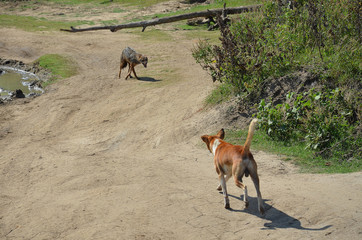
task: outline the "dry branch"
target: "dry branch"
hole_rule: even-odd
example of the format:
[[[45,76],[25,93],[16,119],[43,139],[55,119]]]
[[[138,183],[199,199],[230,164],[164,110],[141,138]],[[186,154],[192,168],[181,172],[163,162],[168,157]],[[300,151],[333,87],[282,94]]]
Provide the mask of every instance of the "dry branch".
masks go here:
[[[190,13],[167,17],[154,19],[145,21],[134,22],[130,23],[117,25],[107,26],[102,26],[86,28],[77,28],[71,27],[71,29],[60,29],[61,31],[74,32],[92,31],[99,30],[104,30],[108,29],[113,32],[121,29],[130,28],[142,27],[142,33],[146,27],[151,26],[178,21],[194,18],[201,17],[214,17],[222,14],[224,10],[226,14],[237,14],[245,12],[253,11],[260,8],[262,5],[249,5],[251,6],[246,6],[231,8],[219,9],[209,10],[197,12]]]

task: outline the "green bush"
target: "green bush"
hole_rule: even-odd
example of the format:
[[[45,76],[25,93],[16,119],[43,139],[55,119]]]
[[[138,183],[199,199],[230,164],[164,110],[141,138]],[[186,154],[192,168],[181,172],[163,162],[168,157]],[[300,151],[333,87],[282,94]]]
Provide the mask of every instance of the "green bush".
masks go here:
[[[233,93],[237,95],[245,92],[259,91],[260,85],[272,77],[278,77],[306,66],[329,79],[329,83],[333,88],[360,84],[362,52],[361,44],[362,40],[360,14],[362,5],[356,0],[302,0],[286,1],[281,0],[277,1],[264,1],[264,6],[261,11],[245,14],[230,27],[218,18],[221,35],[221,45],[211,45],[206,42],[201,42],[193,51],[193,55],[197,62],[210,73],[214,81],[230,84],[234,87]]]
[[[264,131],[274,140],[287,142],[298,141],[305,141],[308,148],[314,150],[316,154],[324,157],[339,156],[345,159],[355,157],[360,159],[362,146],[361,141],[360,122],[356,119],[356,115],[352,106],[345,101],[341,91],[338,88],[331,91],[320,91],[312,90],[307,93],[296,95],[292,93],[288,94],[287,99],[285,103],[272,106],[271,103],[266,104],[264,99],[260,102],[257,115],[260,120],[260,128]]]
[[[293,140],[297,140],[301,130],[300,127],[306,113],[305,112],[311,102],[302,100],[302,96],[300,94],[296,99],[292,105],[288,103],[279,104],[275,106],[273,106],[270,101],[267,105],[264,99],[259,104],[257,117],[260,119],[260,128],[266,132],[268,136],[274,140],[281,141],[288,143]],[[287,95],[287,99],[289,102],[295,93],[291,93]]]
[[[259,105],[257,116],[261,119],[261,127],[273,140],[282,141],[290,145],[297,141],[302,141],[318,155],[343,159],[356,159],[359,167],[361,156],[361,99],[360,90],[362,86],[361,77],[362,57],[361,10],[362,4],[357,0],[288,0],[266,1],[260,11],[242,14],[239,20],[235,22],[230,26],[217,19],[220,26],[220,45],[211,45],[206,42],[201,42],[193,51],[193,55],[197,62],[210,73],[214,81],[218,81],[227,86],[229,90],[228,94],[243,96],[252,96],[254,100],[263,94],[264,87],[274,79],[302,69],[311,72],[317,80],[315,84],[319,87],[323,86],[322,90],[314,90],[304,93],[291,93],[286,96],[286,102],[275,106],[262,99]]]

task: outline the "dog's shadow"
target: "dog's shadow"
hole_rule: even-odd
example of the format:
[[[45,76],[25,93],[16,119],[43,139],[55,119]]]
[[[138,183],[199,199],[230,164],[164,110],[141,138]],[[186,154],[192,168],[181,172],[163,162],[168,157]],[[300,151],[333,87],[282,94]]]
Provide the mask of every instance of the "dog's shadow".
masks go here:
[[[244,212],[271,221],[264,224],[263,230],[271,229],[286,228],[293,228],[301,230],[318,231],[326,230],[333,225],[329,225],[319,228],[306,228],[302,226],[299,220],[285,213],[266,203],[266,202],[270,200],[264,199],[264,207],[266,212],[263,217],[259,212],[257,206],[257,198],[248,196],[249,204],[249,208],[241,210],[231,208],[230,211],[237,212]],[[241,201],[242,203],[242,198],[233,195],[227,194],[231,197]]]

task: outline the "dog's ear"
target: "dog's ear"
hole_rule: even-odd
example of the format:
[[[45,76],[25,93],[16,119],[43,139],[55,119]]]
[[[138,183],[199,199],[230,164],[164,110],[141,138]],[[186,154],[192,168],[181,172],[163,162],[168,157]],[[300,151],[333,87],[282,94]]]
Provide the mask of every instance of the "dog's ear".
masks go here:
[[[224,139],[225,134],[224,129],[222,129],[218,132],[217,137],[219,137],[220,139]]]
[[[201,139],[206,143],[207,147],[212,154],[212,152],[210,148],[210,136],[208,135],[204,135],[200,137],[202,138]]]

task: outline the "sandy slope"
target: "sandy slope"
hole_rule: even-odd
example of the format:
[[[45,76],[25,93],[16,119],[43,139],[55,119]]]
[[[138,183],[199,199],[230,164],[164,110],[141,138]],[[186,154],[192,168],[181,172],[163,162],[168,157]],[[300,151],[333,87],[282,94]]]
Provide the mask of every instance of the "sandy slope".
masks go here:
[[[11,104],[0,106],[0,239],[362,239],[362,214],[360,207],[362,196],[362,173],[338,175],[322,175],[300,174],[294,166],[282,161],[276,156],[261,151],[254,154],[259,166],[262,192],[267,210],[265,218],[259,215],[256,208],[255,190],[249,178],[245,179],[251,198],[250,208],[244,211],[240,195],[241,191],[230,181],[228,185],[231,196],[231,211],[223,209],[222,196],[216,191],[217,177],[213,167],[212,157],[199,138],[202,134],[215,132],[224,125],[216,110],[202,110],[202,101],[213,86],[208,76],[194,61],[190,53],[194,42],[186,39],[183,32],[169,33],[174,41],[143,41],[138,35],[122,32],[92,32],[77,34],[57,32],[45,33],[41,32],[33,33],[0,27],[0,57],[21,60],[29,63],[45,53],[58,53],[71,56],[79,66],[79,74],[50,86],[46,94],[32,100],[18,100]],[[142,81],[117,79],[120,50],[128,45],[148,55],[150,60],[148,68],[136,67]]]

